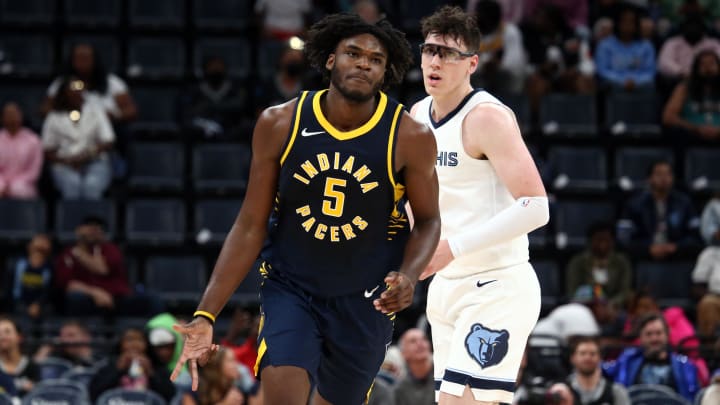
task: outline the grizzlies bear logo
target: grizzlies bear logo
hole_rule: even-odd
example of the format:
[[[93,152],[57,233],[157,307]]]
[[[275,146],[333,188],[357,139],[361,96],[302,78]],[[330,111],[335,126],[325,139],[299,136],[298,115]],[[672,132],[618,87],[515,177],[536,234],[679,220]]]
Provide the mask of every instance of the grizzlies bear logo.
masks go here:
[[[484,327],[481,323],[476,323],[471,327],[471,331],[467,336],[465,342],[466,349],[472,358],[483,368],[489,367],[500,363],[507,353],[509,334],[507,330],[494,330]]]

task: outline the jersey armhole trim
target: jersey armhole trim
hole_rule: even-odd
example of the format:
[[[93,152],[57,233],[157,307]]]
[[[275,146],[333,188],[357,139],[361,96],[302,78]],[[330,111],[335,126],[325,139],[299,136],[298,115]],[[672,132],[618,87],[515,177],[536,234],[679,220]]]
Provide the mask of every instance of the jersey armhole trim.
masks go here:
[[[403,104],[398,104],[394,113],[393,118],[391,125],[390,132],[388,140],[387,155],[387,160],[388,178],[394,189],[396,186],[395,171],[394,162],[395,160],[394,155],[396,140],[396,135],[399,127],[400,115],[403,110]]]
[[[298,101],[295,107],[295,111],[292,129],[283,153],[280,160],[280,165],[282,166],[288,155],[294,143],[296,138],[300,120],[302,110],[302,106],[306,97],[308,93],[307,91],[304,91]]]

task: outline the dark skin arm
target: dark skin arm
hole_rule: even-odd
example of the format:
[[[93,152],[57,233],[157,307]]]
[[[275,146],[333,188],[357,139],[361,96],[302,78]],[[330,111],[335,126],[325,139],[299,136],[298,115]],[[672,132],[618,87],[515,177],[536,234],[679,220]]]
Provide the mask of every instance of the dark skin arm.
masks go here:
[[[198,309],[215,315],[219,314],[230,297],[246,276],[259,254],[266,236],[267,224],[276,193],[282,147],[287,137],[295,100],[282,105],[269,108],[263,112],[257,122],[253,136],[253,154],[247,193],[241,209],[224,243]],[[182,353],[171,376],[173,381],[177,378],[184,364],[188,361],[192,378],[192,389],[196,391],[198,382],[197,364],[203,365],[216,348],[212,343],[213,332],[211,322],[199,316],[186,325],[175,325],[173,329],[185,335],[185,341]]]
[[[396,171],[404,171],[406,194],[414,219],[414,224],[404,254],[404,258],[399,270],[388,274],[384,281],[390,286],[374,303],[376,309],[384,313],[396,312],[406,308],[412,303],[415,285],[420,275],[430,261],[437,246],[440,234],[440,216],[438,202],[438,182],[435,167],[437,148],[434,136],[429,128],[411,118],[409,114],[403,113],[404,115],[400,123],[396,148]]]

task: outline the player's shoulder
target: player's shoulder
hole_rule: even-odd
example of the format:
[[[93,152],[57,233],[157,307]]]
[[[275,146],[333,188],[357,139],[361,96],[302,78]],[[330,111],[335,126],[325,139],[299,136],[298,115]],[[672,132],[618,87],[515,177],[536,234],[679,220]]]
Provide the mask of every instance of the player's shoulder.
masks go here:
[[[478,128],[478,124],[484,124],[483,128],[489,124],[495,124],[500,125],[507,124],[511,124],[515,122],[515,116],[513,112],[510,108],[494,98],[492,99],[482,100],[478,102],[469,110],[465,118],[465,123],[472,128]]]
[[[275,126],[279,125],[288,124],[292,121],[293,114],[299,101],[300,97],[296,97],[283,103],[267,107],[261,113],[258,118],[257,125],[264,125]]]
[[[402,113],[402,117],[398,129],[398,138],[409,138],[417,140],[421,140],[426,138],[434,140],[434,136],[430,128],[425,124],[416,120],[410,112],[403,110]]]

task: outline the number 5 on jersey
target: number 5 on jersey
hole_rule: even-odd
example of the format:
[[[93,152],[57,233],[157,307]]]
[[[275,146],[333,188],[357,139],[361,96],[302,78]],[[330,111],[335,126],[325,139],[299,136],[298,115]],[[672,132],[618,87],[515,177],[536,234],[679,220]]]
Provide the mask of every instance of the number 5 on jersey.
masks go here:
[[[322,213],[328,216],[337,217],[341,217],[343,213],[345,198],[345,194],[341,191],[339,191],[335,188],[346,187],[347,180],[330,177],[327,177],[323,195],[329,199],[323,199],[322,208]]]

